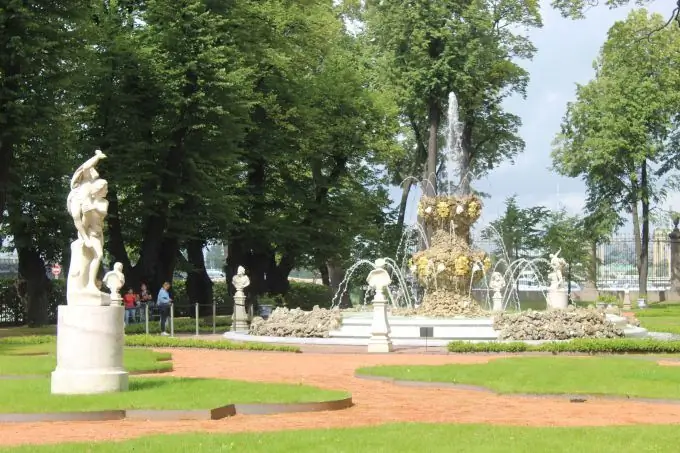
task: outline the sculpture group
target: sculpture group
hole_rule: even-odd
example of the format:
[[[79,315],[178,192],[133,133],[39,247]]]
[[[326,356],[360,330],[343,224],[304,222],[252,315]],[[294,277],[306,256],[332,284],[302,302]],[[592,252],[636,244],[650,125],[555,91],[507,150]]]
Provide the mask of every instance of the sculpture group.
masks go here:
[[[106,157],[102,151],[97,150],[94,156],[81,165],[74,173],[70,185],[71,189],[67,199],[67,207],[73,221],[79,237],[71,243],[71,260],[68,273],[67,300],[68,305],[110,305],[110,297],[97,287],[97,277],[103,256],[104,248],[103,226],[108,209],[108,202],[106,198],[108,187],[107,180],[100,178],[95,166]]]

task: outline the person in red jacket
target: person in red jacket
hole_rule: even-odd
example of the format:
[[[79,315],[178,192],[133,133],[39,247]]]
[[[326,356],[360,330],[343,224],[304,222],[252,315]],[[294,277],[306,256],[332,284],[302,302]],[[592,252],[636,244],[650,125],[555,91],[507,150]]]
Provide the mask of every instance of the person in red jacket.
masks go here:
[[[125,308],[125,318],[124,318],[126,326],[133,322],[135,314],[138,297],[134,292],[132,288],[129,288],[127,292],[123,297],[124,304]]]

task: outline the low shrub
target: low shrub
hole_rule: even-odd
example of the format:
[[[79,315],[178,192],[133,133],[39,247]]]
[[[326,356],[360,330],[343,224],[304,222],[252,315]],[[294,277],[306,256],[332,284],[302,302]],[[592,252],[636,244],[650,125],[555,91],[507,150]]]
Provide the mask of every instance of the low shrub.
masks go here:
[[[183,317],[174,319],[174,333],[194,333],[196,328],[195,319]],[[231,325],[231,316],[217,316],[215,324],[217,332],[222,332],[228,329]],[[143,321],[140,323],[129,324],[125,329],[126,334],[145,334],[145,324]],[[212,332],[212,317],[207,318],[199,318],[199,332]],[[149,320],[149,333],[160,333],[160,324],[158,320]]]
[[[223,340],[213,341],[190,338],[180,338],[145,335],[129,335],[125,337],[125,345],[132,347],[166,347],[170,348],[175,347],[205,349],[234,350],[270,351],[293,352],[297,353],[301,352],[299,347],[294,346],[259,343],[240,343]],[[0,344],[10,344],[25,345],[51,343],[56,342],[56,336],[19,336],[17,337],[10,337],[0,338]]]
[[[577,339],[561,342],[548,342],[540,344],[529,344],[521,342],[489,342],[473,343],[465,341],[454,341],[448,344],[447,348],[450,353],[485,353],[494,352],[503,353],[527,352],[576,353],[599,354],[659,354],[680,353],[680,341],[665,341],[650,339],[616,338],[618,339]]]
[[[0,280],[0,324],[22,325],[26,323],[25,314],[26,310],[23,301],[19,296],[15,285],[16,279],[12,279],[4,278]],[[48,295],[48,323],[56,323],[58,306],[66,303],[65,280],[51,280],[50,289]]]
[[[125,345],[133,347],[171,347],[208,349],[227,350],[275,351],[301,353],[300,348],[295,346],[280,345],[263,343],[252,343],[248,342],[242,343],[233,342],[225,340],[213,341],[189,338],[180,338],[140,335],[134,335],[125,337]]]
[[[333,292],[328,286],[311,283],[291,281],[289,290],[284,298],[286,308],[300,308],[306,311],[311,311],[316,304],[321,308],[330,308],[333,296]]]

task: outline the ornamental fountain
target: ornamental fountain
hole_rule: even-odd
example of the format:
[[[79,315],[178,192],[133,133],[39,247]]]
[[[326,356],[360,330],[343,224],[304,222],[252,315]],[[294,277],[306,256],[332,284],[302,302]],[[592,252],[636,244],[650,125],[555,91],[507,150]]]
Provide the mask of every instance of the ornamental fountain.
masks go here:
[[[468,187],[469,172],[462,167],[461,132],[456,95],[452,92],[449,97],[445,157],[446,179],[439,194],[430,195],[426,192],[419,200],[417,210],[419,221],[404,232],[395,259],[384,258],[377,261],[359,260],[347,270],[345,277],[333,299],[332,308],[326,316],[315,306],[315,327],[328,322],[322,338],[271,336],[274,331],[302,331],[307,328],[301,325],[293,329],[285,325],[284,316],[278,316],[279,325],[264,326],[262,319],[252,324],[250,335],[228,332],[224,336],[233,340],[305,344],[370,345],[369,338],[376,337],[375,318],[388,322],[378,333],[382,335],[387,332],[392,343],[397,346],[444,345],[452,340],[491,341],[508,338],[522,321],[501,313],[511,306],[520,308],[516,288],[517,281],[516,272],[526,268],[538,271],[538,263],[554,264],[542,258],[510,260],[507,255],[492,267],[491,259],[484,251],[473,248],[470,242],[470,231],[482,213],[482,202],[475,194],[462,193],[461,188]],[[368,266],[372,276],[377,271],[389,276],[394,285],[384,288],[390,307],[389,311],[382,293],[373,298],[381,303],[372,310],[339,310],[339,302],[347,290],[352,274]],[[645,336],[647,330],[626,325],[625,318],[607,315],[607,320],[617,325],[619,335]],[[493,300],[488,300],[492,312],[485,311],[472,296],[473,285],[482,283]],[[564,308],[562,289],[551,284],[549,297],[554,308]],[[581,319],[611,327],[602,314],[580,315]],[[562,324],[550,334],[567,336],[574,326]],[[420,250],[410,250],[413,241],[426,246]],[[497,271],[502,262],[506,267],[504,274]],[[303,317],[303,313],[292,313],[291,319]],[[568,320],[572,315],[556,313]],[[369,297],[368,291],[363,303],[366,307]],[[555,270],[550,280],[558,278]],[[426,178],[422,186],[431,185]],[[412,238],[408,233],[418,233]]]

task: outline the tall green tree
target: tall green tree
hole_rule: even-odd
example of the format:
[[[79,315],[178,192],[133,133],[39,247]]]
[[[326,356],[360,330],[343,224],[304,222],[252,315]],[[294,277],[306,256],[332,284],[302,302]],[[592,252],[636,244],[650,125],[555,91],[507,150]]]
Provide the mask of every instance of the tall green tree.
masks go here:
[[[663,165],[665,145],[670,133],[677,127],[676,117],[680,103],[680,82],[677,53],[680,33],[676,28],[664,29],[644,40],[639,39],[640,30],[654,31],[663,24],[663,17],[641,10],[631,13],[626,20],[615,24],[611,29],[596,64],[596,76],[593,81],[577,88],[577,101],[568,105],[567,112],[553,154],[554,167],[564,175],[584,178],[588,193],[587,209],[592,213],[610,206],[629,213],[632,217],[636,246],[640,292],[646,294],[650,210],[653,204],[664,197],[666,186],[659,181],[668,167]]]
[[[538,2],[531,0],[469,1],[465,2],[418,0],[407,2],[392,0],[372,0],[366,2],[364,19],[367,33],[386,83],[396,94],[405,124],[412,125],[415,134],[420,134],[419,124],[427,124],[427,160],[422,172],[428,180],[424,191],[432,196],[436,191],[437,158],[441,144],[438,139],[450,92],[455,91],[458,97],[463,127],[461,141],[462,154],[459,158],[461,181],[460,193],[470,193],[470,178],[472,174],[480,176],[504,159],[511,158],[523,149],[523,142],[517,135],[520,119],[504,110],[501,105],[503,100],[512,93],[523,93],[528,80],[528,73],[517,64],[517,60],[531,58],[535,49],[527,37],[517,31],[541,26]]]
[[[533,256],[540,251],[542,234],[541,224],[549,211],[541,206],[522,208],[517,204],[517,196],[513,195],[505,200],[505,210],[502,216],[492,222],[482,231],[482,237],[495,243],[495,254],[502,258],[512,260]]]

